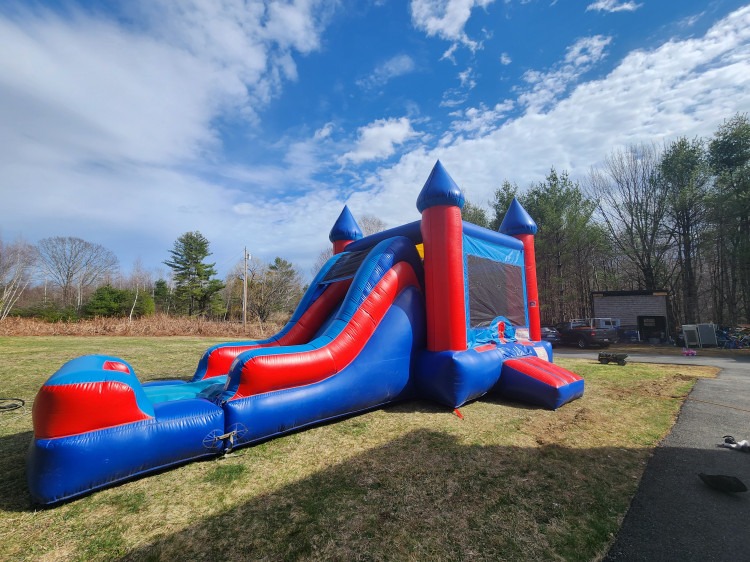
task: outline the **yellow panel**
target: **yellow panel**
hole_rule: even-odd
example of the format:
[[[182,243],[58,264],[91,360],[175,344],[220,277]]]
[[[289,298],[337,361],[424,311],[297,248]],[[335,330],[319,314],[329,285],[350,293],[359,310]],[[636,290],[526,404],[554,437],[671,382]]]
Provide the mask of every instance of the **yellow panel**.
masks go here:
[[[424,259],[424,246],[421,242],[420,244],[416,245],[416,248],[420,257],[420,258]]]

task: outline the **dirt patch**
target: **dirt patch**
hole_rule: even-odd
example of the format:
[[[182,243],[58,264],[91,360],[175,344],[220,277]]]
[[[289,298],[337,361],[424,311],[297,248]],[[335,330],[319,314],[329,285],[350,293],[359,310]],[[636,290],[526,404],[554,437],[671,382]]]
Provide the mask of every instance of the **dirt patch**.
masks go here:
[[[661,379],[653,380],[639,381],[627,386],[620,386],[607,388],[602,391],[607,398],[618,400],[622,400],[629,397],[640,397],[661,399],[668,398],[674,398],[677,393],[678,382],[692,381],[696,378],[685,375],[679,374]]]
[[[537,444],[543,446],[551,446],[564,442],[573,434],[588,431],[607,423],[608,415],[586,406],[576,406],[576,403],[571,403],[557,411],[531,418],[522,428],[523,432],[534,437]]]
[[[671,377],[667,379],[651,381],[644,381],[637,384],[632,388],[632,392],[641,396],[650,397],[665,398],[670,396],[675,386],[675,379]]]

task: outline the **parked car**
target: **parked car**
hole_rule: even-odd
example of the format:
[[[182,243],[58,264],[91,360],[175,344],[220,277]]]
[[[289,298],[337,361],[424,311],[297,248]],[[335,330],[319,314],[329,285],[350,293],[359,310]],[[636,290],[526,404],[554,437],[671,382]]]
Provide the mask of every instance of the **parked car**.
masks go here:
[[[576,345],[581,349],[593,346],[607,347],[612,343],[617,343],[618,339],[617,331],[613,324],[608,327],[600,328],[596,326],[603,324],[598,319],[589,318],[585,319],[577,319],[557,324],[556,327],[563,343]]]
[[[553,347],[561,343],[561,339],[560,335],[558,331],[555,327],[549,326],[541,326],[541,340],[549,342]]]

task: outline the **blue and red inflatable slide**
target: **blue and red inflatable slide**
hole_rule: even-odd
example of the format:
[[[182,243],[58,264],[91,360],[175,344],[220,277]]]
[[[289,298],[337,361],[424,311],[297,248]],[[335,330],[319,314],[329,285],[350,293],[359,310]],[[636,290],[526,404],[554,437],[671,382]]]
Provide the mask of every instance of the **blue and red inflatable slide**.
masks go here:
[[[206,350],[192,379],[140,383],[132,366],[121,358],[99,355],[80,357],[65,364],[41,387],[33,407],[34,433],[27,460],[28,485],[35,503],[52,504],[140,475],[199,458],[219,455],[235,447],[254,443],[300,428],[410,398],[428,398],[454,409],[489,392],[555,409],[583,394],[583,379],[551,363],[550,345],[534,337],[538,317],[528,311],[537,306],[536,287],[529,286],[528,238],[480,229],[459,220],[463,195],[438,162],[419,197],[422,220],[364,238],[346,207],[330,234],[336,252],[314,279],[289,322],[280,332],[267,340],[221,344]],[[504,226],[526,235],[534,222],[518,208]]]

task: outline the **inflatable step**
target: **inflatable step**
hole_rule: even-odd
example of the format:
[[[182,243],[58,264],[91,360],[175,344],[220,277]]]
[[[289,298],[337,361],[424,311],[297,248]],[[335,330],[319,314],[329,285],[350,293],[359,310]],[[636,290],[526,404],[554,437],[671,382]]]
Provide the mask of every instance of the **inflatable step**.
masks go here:
[[[499,380],[494,390],[506,397],[511,399],[525,401],[544,406],[555,410],[564,404],[582,396],[584,391],[584,381],[580,376],[552,363],[535,356],[504,360]]]

